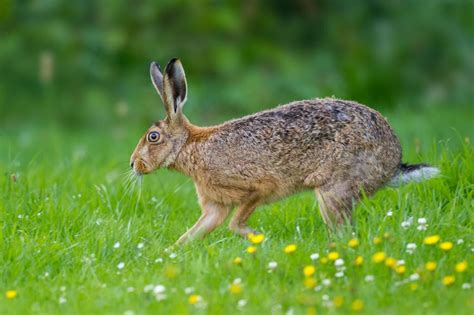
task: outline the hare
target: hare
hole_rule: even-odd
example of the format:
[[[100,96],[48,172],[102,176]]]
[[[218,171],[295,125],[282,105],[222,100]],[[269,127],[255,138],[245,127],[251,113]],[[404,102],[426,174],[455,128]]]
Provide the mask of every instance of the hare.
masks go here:
[[[189,176],[193,179],[202,213],[198,221],[176,242],[180,244],[207,234],[223,223],[233,208],[238,207],[229,224],[230,230],[243,236],[256,232],[245,223],[258,206],[274,201],[304,190],[314,190],[324,222],[332,229],[351,218],[352,209],[363,193],[369,196],[386,184],[397,185],[410,181],[418,181],[432,177],[439,173],[438,169],[424,164],[410,165],[401,163],[401,148],[399,140],[384,117],[376,111],[355,102],[330,98],[297,101],[211,127],[199,127],[190,123],[183,113],[183,106],[187,99],[187,85],[184,70],[180,61],[176,58],[169,61],[163,75],[155,62],[151,63],[150,73],[152,82],[165,107],[166,118],[157,122],[150,127],[139,141],[131,157],[131,167],[137,175],[148,174],[159,168],[173,169]]]

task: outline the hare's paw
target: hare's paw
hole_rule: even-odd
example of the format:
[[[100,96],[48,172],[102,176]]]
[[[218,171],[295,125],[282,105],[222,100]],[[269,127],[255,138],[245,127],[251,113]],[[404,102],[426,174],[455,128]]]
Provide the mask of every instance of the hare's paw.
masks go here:
[[[247,238],[249,234],[260,234],[258,232],[246,225],[239,225],[241,226],[233,225],[229,225],[229,229],[233,232],[245,238]]]

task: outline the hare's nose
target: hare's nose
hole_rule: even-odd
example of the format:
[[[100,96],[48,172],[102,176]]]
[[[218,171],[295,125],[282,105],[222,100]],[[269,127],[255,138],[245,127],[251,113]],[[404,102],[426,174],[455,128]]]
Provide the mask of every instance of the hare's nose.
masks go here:
[[[133,160],[130,164],[130,166],[133,170],[134,165],[134,161]]]

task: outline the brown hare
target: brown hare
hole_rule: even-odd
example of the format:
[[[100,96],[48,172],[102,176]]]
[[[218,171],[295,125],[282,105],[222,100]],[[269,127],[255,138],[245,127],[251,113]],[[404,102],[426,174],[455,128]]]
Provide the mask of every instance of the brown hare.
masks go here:
[[[131,157],[131,166],[137,175],[147,174],[158,168],[174,169],[191,177],[194,181],[202,213],[196,224],[178,239],[179,244],[194,238],[203,236],[222,224],[233,208],[238,207],[228,226],[231,230],[243,236],[253,231],[246,223],[257,206],[274,201],[298,192],[311,189],[315,191],[322,216],[327,225],[332,228],[350,219],[354,202],[360,199],[362,193],[369,195],[387,184],[397,185],[409,181],[418,181],[432,177],[438,173],[438,169],[424,164],[416,165],[406,165],[401,162],[401,148],[399,140],[383,116],[376,111],[355,102],[329,98],[298,101],[210,127],[199,127],[190,123],[183,113],[183,107],[187,98],[187,85],[184,71],[179,59],[172,59],[167,65],[163,76],[158,65],[153,62],[150,71],[151,79],[164,104],[167,116],[151,126],[139,141]]]

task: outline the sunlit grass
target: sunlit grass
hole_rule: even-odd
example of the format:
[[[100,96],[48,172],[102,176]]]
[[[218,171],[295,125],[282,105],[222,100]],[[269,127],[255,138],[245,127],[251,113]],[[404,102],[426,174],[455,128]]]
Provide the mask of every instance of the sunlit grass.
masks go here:
[[[412,137],[418,127],[414,122],[399,130],[405,150],[406,160],[417,162],[425,160],[442,168],[442,177],[420,184],[412,184],[396,189],[383,189],[372,198],[363,201],[355,211],[354,228],[346,227],[334,236],[328,235],[312,193],[303,193],[259,209],[250,220],[250,225],[266,236],[243,239],[230,233],[224,225],[207,238],[169,252],[164,251],[200,216],[192,181],[181,175],[162,170],[146,177],[141,184],[128,174],[128,156],[135,143],[135,135],[123,138],[107,133],[98,136],[92,133],[62,134],[31,128],[1,138],[0,166],[2,171],[0,205],[0,314],[58,313],[169,314],[183,313],[244,314],[329,313],[339,312],[428,314],[470,313],[474,311],[472,299],[473,269],[473,246],[474,150],[468,140],[446,128],[439,143],[428,132],[416,136],[422,143],[420,150]],[[438,129],[426,120],[423,130]],[[403,120],[394,116],[397,126]]]

